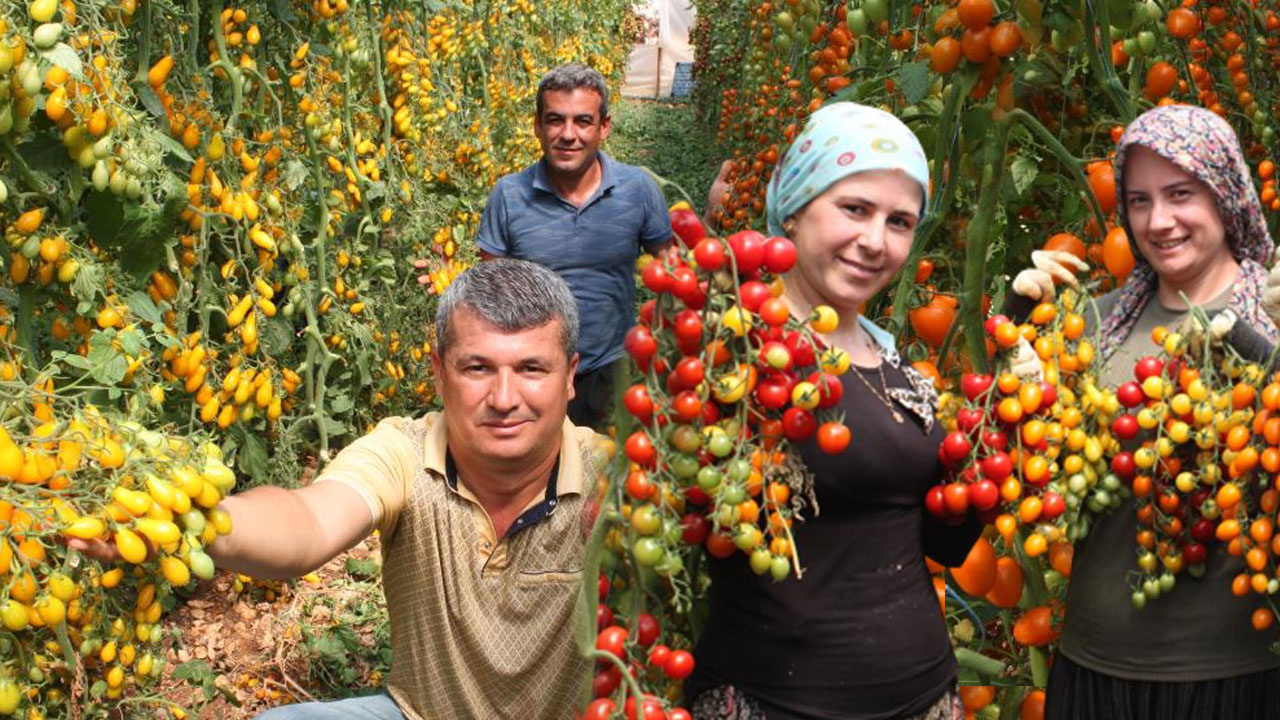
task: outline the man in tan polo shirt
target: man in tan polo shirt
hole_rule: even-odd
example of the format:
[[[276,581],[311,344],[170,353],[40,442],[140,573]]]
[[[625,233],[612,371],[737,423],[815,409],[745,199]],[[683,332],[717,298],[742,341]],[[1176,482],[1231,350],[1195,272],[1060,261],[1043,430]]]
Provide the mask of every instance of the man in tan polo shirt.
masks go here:
[[[310,486],[292,490],[267,485],[228,497],[221,505],[232,515],[233,531],[208,547],[218,565],[261,578],[293,578],[322,565],[378,529],[381,533],[384,587],[391,626],[393,660],[385,693],[327,703],[309,703],[276,708],[258,716],[267,720],[339,718],[455,720],[465,718],[568,719],[589,699],[590,664],[575,647],[575,634],[591,635],[594,614],[587,612],[580,587],[596,479],[606,463],[600,436],[565,419],[575,374],[578,319],[573,294],[553,272],[531,262],[503,259],[479,264],[459,276],[439,301],[433,370],[445,410],[416,418],[390,418],[340,452]]]

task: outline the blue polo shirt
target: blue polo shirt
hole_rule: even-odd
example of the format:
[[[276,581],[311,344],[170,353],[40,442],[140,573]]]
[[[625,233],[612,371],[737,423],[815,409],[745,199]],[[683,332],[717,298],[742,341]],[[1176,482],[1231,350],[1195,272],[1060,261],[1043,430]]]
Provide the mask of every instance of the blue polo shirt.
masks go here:
[[[477,238],[479,248],[491,254],[529,260],[551,268],[565,280],[577,301],[580,319],[578,373],[600,368],[623,355],[623,338],[635,319],[635,263],[642,247],[659,246],[674,236],[664,198],[656,182],[640,168],[617,162],[601,150],[599,155],[602,171],[600,187],[580,208],[557,196],[548,179],[545,160],[500,179],[489,195]]]

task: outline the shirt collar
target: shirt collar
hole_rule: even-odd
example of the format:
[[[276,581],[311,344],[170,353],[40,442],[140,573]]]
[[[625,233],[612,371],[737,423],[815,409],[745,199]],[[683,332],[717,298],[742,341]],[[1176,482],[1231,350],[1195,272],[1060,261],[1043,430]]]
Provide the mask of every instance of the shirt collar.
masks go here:
[[[584,489],[584,470],[580,445],[574,425],[566,418],[562,423],[560,452],[553,481],[557,497],[573,494],[582,494]],[[423,464],[425,469],[442,478],[449,477],[448,466],[447,426],[442,412],[433,412],[428,415],[428,429],[423,445]]]
[[[604,150],[599,150],[597,155],[601,168],[601,178],[600,185],[592,197],[597,197],[614,187],[616,183],[615,160],[608,155]],[[536,190],[556,195],[555,191],[550,183],[547,168],[547,162],[544,157],[537,162],[533,167],[532,187]]]
[[[889,353],[896,353],[896,342],[892,334],[880,328],[864,315],[859,314],[858,319],[862,327],[880,347]]]

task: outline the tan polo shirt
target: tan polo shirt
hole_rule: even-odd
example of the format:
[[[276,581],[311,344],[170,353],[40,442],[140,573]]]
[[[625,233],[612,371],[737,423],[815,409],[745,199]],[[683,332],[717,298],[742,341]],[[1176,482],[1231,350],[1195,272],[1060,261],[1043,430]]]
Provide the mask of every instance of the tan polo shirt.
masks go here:
[[[388,681],[388,691],[410,720],[447,720],[488,717],[569,718],[589,698],[590,664],[575,646],[575,624],[585,624],[588,637],[594,616],[581,589],[586,543],[594,518],[592,489],[608,460],[595,432],[564,422],[558,468],[545,496],[533,501],[503,538],[496,538],[490,518],[471,491],[447,467],[445,421],[439,412],[414,419],[399,417],[385,419],[373,431],[342,450],[316,481],[343,481],[365,497],[382,537],[383,581],[391,627],[393,659]]]

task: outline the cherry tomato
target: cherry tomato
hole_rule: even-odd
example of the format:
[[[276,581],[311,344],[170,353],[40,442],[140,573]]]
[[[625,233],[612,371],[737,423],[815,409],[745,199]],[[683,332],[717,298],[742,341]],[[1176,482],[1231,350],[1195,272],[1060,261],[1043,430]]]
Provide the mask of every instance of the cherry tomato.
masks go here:
[[[648,660],[651,665],[658,667],[664,667],[671,654],[670,649],[665,645],[660,644],[653,646],[649,653]]]
[[[808,439],[816,431],[817,423],[811,412],[800,408],[792,407],[785,412],[782,418],[784,435],[789,439],[796,442]]]
[[[672,409],[679,421],[687,423],[692,422],[701,416],[703,409],[703,403],[697,393],[691,390],[683,390],[672,400]]]
[[[999,482],[1010,476],[1013,468],[1010,456],[1004,452],[996,452],[980,461],[981,472],[984,477],[993,481]]]
[[[1140,384],[1149,377],[1160,375],[1163,369],[1163,365],[1156,357],[1148,356],[1140,359],[1135,365],[1134,374]]]
[[[609,696],[618,688],[621,683],[621,673],[616,666],[610,666],[596,674],[592,681],[593,696],[596,698],[603,698]]]
[[[784,336],[783,341],[791,351],[794,364],[799,367],[806,367],[815,364],[816,356],[812,343],[797,331],[791,331]]]
[[[670,211],[669,216],[673,230],[683,246],[688,247],[694,247],[706,237],[706,230],[696,213],[688,209],[679,209]]]
[[[657,452],[652,442],[643,430],[636,430],[627,439],[625,445],[625,453],[630,460],[643,467],[651,467],[656,459]]]
[[[972,450],[972,446],[965,434],[960,429],[949,433],[943,440],[942,447],[949,464],[957,463],[967,458]]]
[[[624,348],[628,354],[638,362],[647,362],[657,352],[658,346],[657,342],[649,328],[643,325],[636,325],[629,330],[624,339]]]
[[[698,242],[694,249],[694,259],[698,266],[707,271],[715,271],[724,266],[726,258],[725,244],[717,238],[704,238]]]
[[[676,314],[672,324],[674,334],[678,342],[701,342],[703,333],[703,324],[700,314],[693,310],[687,309]]]
[[[597,628],[598,632],[613,624],[614,616],[613,611],[602,602],[597,607]]]
[[[607,697],[599,697],[591,702],[582,716],[582,720],[609,720],[616,710],[616,703],[611,699]]]
[[[1112,424],[1112,431],[1115,436],[1122,440],[1128,440],[1136,437],[1140,429],[1138,421],[1135,416],[1126,413],[1116,417]]]
[[[656,294],[661,294],[667,292],[671,289],[673,281],[672,276],[660,260],[654,259],[645,266],[641,273],[641,277],[644,284],[650,291]]]
[[[968,400],[972,402],[978,401],[990,388],[994,382],[994,378],[988,374],[975,374],[971,373],[963,376],[961,382],[961,388],[963,393]]]
[[[692,672],[694,668],[694,659],[692,654],[685,650],[674,650],[671,654],[664,666],[664,670],[667,675],[674,679],[682,679],[688,677]]]
[[[597,650],[613,654],[617,658],[625,660],[626,656],[625,646],[628,636],[627,628],[617,625],[610,625],[599,632],[595,646]]]
[[[648,647],[656,641],[661,632],[661,627],[657,619],[653,616],[647,613],[640,613],[637,617],[636,623],[637,627],[637,641],[640,646],[644,647]]]
[[[765,324],[773,329],[784,325],[790,316],[790,311],[785,300],[779,297],[770,297],[761,304],[757,312]]]
[[[851,432],[847,426],[838,422],[825,422],[817,429],[817,440],[820,450],[827,454],[838,454],[844,451],[849,445],[851,441]]]
[[[797,257],[797,253],[794,243],[789,239],[782,237],[771,237],[764,242],[764,253],[763,264],[768,271],[775,274],[783,274],[790,270],[795,264]]]
[[[696,386],[704,380],[705,376],[705,369],[701,360],[696,357],[684,357],[676,365],[675,372],[682,387],[691,388]]]
[[[939,484],[930,488],[925,497],[925,505],[928,512],[937,517],[944,517],[948,515],[948,512],[945,499],[945,490],[943,485]]]
[[[623,404],[627,411],[642,422],[647,423],[653,411],[653,404],[646,386],[642,383],[629,387],[623,394]]]
[[[943,488],[943,497],[947,513],[954,515],[962,515],[967,512],[969,505],[969,498],[968,487],[965,483],[959,482],[949,482]]]
[[[728,238],[728,242],[737,266],[737,272],[741,275],[751,275],[761,266],[764,260],[764,236],[756,231],[746,230],[735,233]]]
[[[843,395],[843,385],[838,376],[823,372],[814,372],[806,379],[820,390],[818,409],[824,409],[833,407],[841,402]]]
[[[758,311],[764,302],[772,297],[772,292],[767,285],[762,282],[755,280],[751,280],[741,284],[739,288],[739,295],[742,307],[754,313]]]
[[[690,545],[701,544],[706,540],[711,528],[711,524],[703,514],[698,512],[690,512],[681,517],[682,535],[682,541]]]
[[[639,720],[663,720],[665,714],[659,701],[652,696],[646,696],[641,703],[641,715]],[[629,696],[624,706],[624,712],[628,720],[637,720],[635,701],[634,697]]]
[[[969,504],[980,512],[989,510],[995,507],[999,501],[999,489],[996,483],[989,479],[982,479],[969,486]]]

